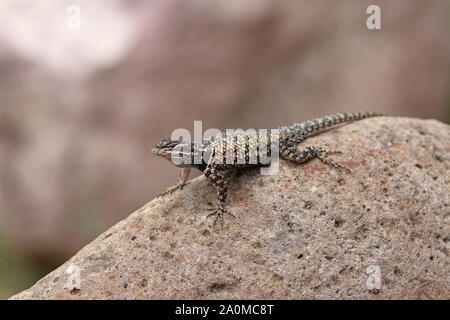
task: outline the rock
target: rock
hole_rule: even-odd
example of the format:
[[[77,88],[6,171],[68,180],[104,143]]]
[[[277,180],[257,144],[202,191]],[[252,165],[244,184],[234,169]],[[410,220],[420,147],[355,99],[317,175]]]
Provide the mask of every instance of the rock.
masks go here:
[[[25,10],[17,10],[17,0],[1,0],[0,9],[0,234],[42,264],[60,265],[81,246],[140,206],[176,178],[176,172],[162,160],[152,158],[148,147],[177,128],[192,129],[194,120],[203,120],[203,128],[268,128],[332,113],[366,110],[425,118],[446,119],[450,84],[450,40],[448,28],[448,1],[399,0],[381,2],[382,30],[367,30],[366,23],[368,2],[356,0],[339,1],[277,0],[190,1],[180,0],[148,1],[74,1],[81,9],[81,29],[70,31],[65,28],[67,3],[60,0],[30,1]]]
[[[259,169],[245,171],[237,177],[229,193],[228,208],[237,218],[227,219],[223,228],[212,228],[212,219],[207,219],[208,209],[215,201],[215,191],[203,177],[196,178],[182,190],[163,198],[157,198],[102,234],[68,261],[27,290],[15,295],[12,299],[306,299],[450,299],[448,245],[450,232],[447,218],[450,212],[450,126],[437,121],[406,118],[383,117],[359,121],[310,138],[304,145],[316,145],[343,152],[331,156],[353,170],[351,174],[336,171],[315,160],[301,166],[281,160],[279,174],[271,176],[259,175]],[[74,277],[77,266],[80,271],[80,282],[72,291],[67,281]],[[377,271],[381,282],[377,288]]]

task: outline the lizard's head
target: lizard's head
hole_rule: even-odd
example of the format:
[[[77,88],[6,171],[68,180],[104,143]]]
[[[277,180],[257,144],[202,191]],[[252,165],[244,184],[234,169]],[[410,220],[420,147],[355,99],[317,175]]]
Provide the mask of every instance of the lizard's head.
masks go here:
[[[171,160],[172,151],[179,143],[179,141],[172,140],[169,138],[165,138],[161,140],[152,148],[152,153],[158,156],[160,156],[168,160]]]
[[[194,168],[202,171],[206,168],[206,163],[200,157],[200,163],[196,162],[198,156],[203,157],[201,152],[206,151],[197,144],[190,142],[173,140],[169,138],[164,138],[157,143],[152,149],[152,153],[156,155],[164,158],[172,162],[176,167],[187,168]]]

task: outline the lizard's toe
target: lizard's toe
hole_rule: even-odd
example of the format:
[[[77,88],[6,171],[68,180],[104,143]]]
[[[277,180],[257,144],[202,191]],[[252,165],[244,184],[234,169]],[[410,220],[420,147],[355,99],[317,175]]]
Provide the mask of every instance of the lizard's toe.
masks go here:
[[[329,165],[338,169],[346,171],[346,172],[351,173],[351,170],[343,165],[335,161],[327,156],[327,153],[323,153],[325,154],[318,154],[319,159],[325,164]]]
[[[156,197],[162,197],[172,193],[175,191],[180,189],[180,190],[185,186],[183,185],[179,185],[172,187],[163,192],[159,193]]]
[[[224,224],[224,216],[227,215],[231,216],[234,220],[235,216],[234,215],[227,211],[219,208],[213,209],[212,208],[208,210],[212,210],[214,211],[207,215],[207,218],[214,216],[215,218],[213,223],[213,227],[214,227],[218,224],[220,224],[222,228]]]

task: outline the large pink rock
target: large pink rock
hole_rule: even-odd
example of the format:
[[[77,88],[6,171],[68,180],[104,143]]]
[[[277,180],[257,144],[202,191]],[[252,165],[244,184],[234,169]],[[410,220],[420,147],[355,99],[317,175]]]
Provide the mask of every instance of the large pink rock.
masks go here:
[[[261,175],[258,170],[248,170],[235,179],[228,193],[227,208],[236,218],[227,217],[223,228],[212,228],[213,221],[207,218],[209,208],[216,198],[216,192],[204,177],[198,178],[181,190],[165,197],[153,200],[99,236],[69,260],[28,289],[16,295],[11,299],[441,299],[450,299],[448,251],[449,230],[448,225],[450,178],[442,173],[450,171],[450,126],[437,121],[406,118],[381,117],[363,120],[308,139],[300,148],[310,144],[341,151],[334,158],[352,169],[351,173],[337,171],[316,159],[301,165],[280,160],[280,171],[275,175]]]

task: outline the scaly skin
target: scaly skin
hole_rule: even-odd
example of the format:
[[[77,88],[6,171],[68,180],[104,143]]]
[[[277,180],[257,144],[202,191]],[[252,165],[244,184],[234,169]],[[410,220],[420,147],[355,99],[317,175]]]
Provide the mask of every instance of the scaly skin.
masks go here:
[[[152,149],[153,153],[172,161],[172,151],[177,147],[176,153],[182,147],[179,153],[187,158],[184,164],[174,164],[182,168],[179,183],[160,195],[165,195],[181,188],[186,184],[191,168],[199,169],[215,187],[217,191],[217,206],[209,216],[215,216],[214,226],[220,219],[222,223],[224,214],[232,215],[226,210],[225,203],[231,176],[237,168],[243,168],[267,165],[259,156],[258,148],[261,136],[254,134],[246,134],[242,132],[234,135],[225,135],[217,139],[208,139],[198,143],[173,141],[169,138],[165,138],[158,142]],[[297,145],[312,135],[324,129],[341,124],[376,116],[381,116],[381,114],[365,112],[340,113],[286,126],[279,127],[279,158],[298,163],[304,163],[317,157],[325,164],[350,172],[347,168],[328,157],[328,152],[319,146],[307,146],[302,151],[298,150]],[[209,151],[210,156],[205,158],[198,163],[194,162],[195,156]],[[266,144],[268,153],[270,156],[271,138],[269,133],[261,143]],[[231,151],[229,146],[234,146]]]

